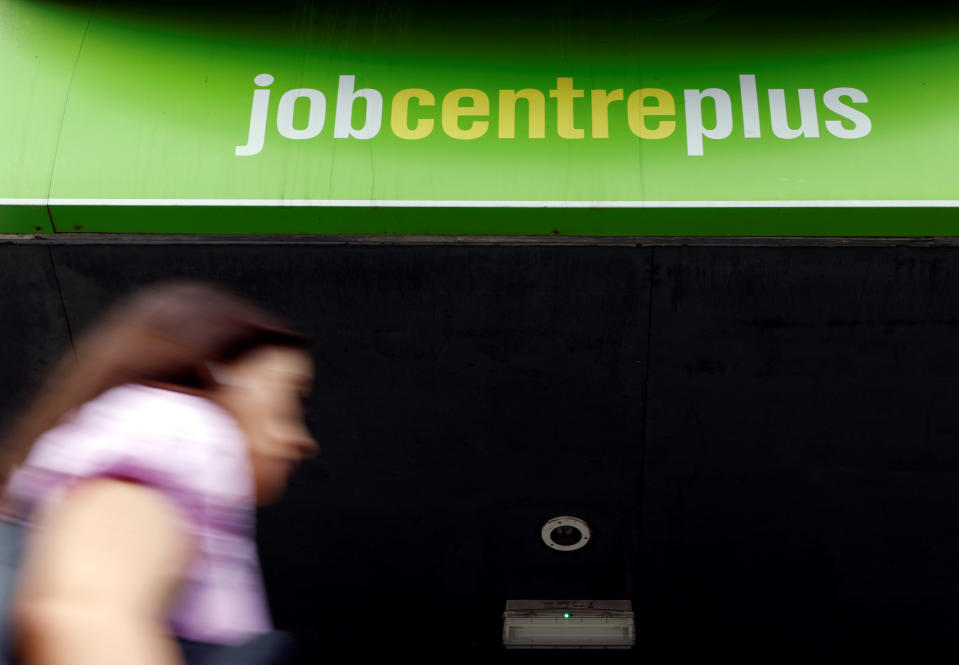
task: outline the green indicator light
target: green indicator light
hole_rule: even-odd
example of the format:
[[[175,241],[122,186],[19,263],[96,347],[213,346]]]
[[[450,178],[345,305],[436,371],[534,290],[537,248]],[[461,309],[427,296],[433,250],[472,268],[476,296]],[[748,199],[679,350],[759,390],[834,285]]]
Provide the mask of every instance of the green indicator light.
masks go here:
[[[570,618],[570,616],[571,616],[569,612],[564,612],[563,617],[566,618]]]

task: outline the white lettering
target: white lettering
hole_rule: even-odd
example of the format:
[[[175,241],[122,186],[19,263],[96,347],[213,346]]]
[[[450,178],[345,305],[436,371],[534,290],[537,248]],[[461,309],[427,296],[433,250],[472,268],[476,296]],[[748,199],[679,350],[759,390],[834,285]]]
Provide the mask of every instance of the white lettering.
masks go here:
[[[360,139],[370,139],[377,135],[381,127],[383,102],[381,93],[375,89],[365,88],[354,91],[355,75],[341,75],[339,79],[335,117],[334,138],[347,138],[351,136]],[[353,127],[352,120],[354,105],[356,98],[363,98],[366,102],[366,114],[363,126],[359,128]]]
[[[768,93],[769,97],[772,132],[778,137],[784,139],[791,139],[803,136],[815,138],[819,137],[819,133],[815,94],[814,89],[799,89],[798,93],[800,112],[800,126],[796,129],[789,128],[784,89],[770,89]]]
[[[235,146],[235,156],[251,156],[259,153],[263,148],[268,109],[270,91],[266,89],[254,90],[247,144],[242,146]],[[264,73],[254,77],[255,84],[264,87],[271,85],[274,80],[272,75]]]
[[[287,91],[281,98],[277,110],[277,128],[280,134],[286,138],[303,140],[312,138],[318,135],[324,126],[326,109],[326,100],[323,94],[318,90],[306,88],[298,88]],[[302,129],[296,129],[293,125],[295,105],[297,100],[302,98],[309,100],[309,110],[307,126]]]
[[[855,88],[847,87],[839,87],[827,91],[824,95],[824,104],[828,109],[854,123],[853,128],[849,129],[845,128],[841,121],[828,120],[824,123],[827,130],[836,137],[846,139],[862,138],[870,133],[872,127],[870,118],[860,111],[852,108],[840,101],[842,97],[849,97],[853,103],[864,103],[869,102],[864,92]]]
[[[739,75],[744,127],[744,137],[749,138],[760,138],[761,134],[759,114],[758,99],[755,75]]]
[[[732,130],[733,123],[730,97],[726,91],[716,88],[711,88],[700,91],[693,89],[684,89],[687,141],[687,154],[691,156],[703,156],[703,136],[714,140],[723,139],[729,136]],[[703,126],[702,113],[702,100],[708,97],[714,101],[716,114],[716,125],[709,130]]]

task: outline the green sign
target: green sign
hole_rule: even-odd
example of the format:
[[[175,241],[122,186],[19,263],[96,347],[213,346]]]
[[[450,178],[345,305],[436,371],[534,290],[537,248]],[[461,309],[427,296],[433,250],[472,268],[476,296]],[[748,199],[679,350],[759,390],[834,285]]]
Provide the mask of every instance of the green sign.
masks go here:
[[[959,62],[959,24],[953,15],[929,14],[894,21],[847,16],[844,20],[765,18],[730,11],[687,15],[639,11],[621,21],[525,11],[505,22],[496,12],[434,16],[384,3],[366,12],[352,8],[292,12],[248,9],[225,16],[188,8],[97,6],[0,0],[0,232],[407,234],[737,235],[892,236],[959,235],[959,181],[954,156],[959,148],[959,77],[947,63]]]

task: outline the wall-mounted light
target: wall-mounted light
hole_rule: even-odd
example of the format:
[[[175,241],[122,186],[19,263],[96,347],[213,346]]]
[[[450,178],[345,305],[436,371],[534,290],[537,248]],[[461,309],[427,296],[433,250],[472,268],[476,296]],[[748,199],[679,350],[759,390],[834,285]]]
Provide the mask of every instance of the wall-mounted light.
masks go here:
[[[503,645],[510,649],[628,649],[635,645],[634,614],[629,600],[508,600],[504,614]]]

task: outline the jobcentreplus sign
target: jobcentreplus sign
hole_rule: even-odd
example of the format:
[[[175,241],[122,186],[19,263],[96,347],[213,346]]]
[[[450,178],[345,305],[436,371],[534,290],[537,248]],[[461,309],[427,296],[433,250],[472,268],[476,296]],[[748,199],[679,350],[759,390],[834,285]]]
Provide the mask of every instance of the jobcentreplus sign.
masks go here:
[[[526,139],[546,138],[547,96],[557,135],[563,139],[575,140],[590,139],[608,139],[610,115],[624,113],[629,131],[639,139],[658,140],[672,136],[677,126],[675,97],[667,90],[658,88],[640,88],[627,93],[624,89],[590,89],[586,105],[586,89],[576,88],[572,77],[557,77],[555,87],[545,92],[534,88],[497,90],[497,113],[491,113],[490,94],[475,88],[456,88],[444,94],[438,107],[436,94],[424,88],[404,88],[393,95],[389,106],[389,128],[397,138],[413,141],[425,138],[434,133],[437,118],[444,134],[457,140],[473,140],[487,135],[494,123],[497,139],[516,139],[517,102],[524,102],[528,120]],[[272,112],[279,135],[290,140],[308,140],[320,135],[326,123],[327,97],[320,89],[297,88],[284,91],[274,108],[271,104],[272,74],[256,75],[247,143],[235,147],[236,156],[254,156],[262,151]],[[721,88],[683,89],[686,150],[688,156],[704,156],[704,139],[721,140],[731,136],[736,124],[730,92]],[[381,134],[385,103],[381,92],[373,88],[356,88],[356,76],[351,74],[338,77],[332,137],[336,139],[372,139]],[[813,88],[798,88],[794,94],[799,104],[799,126],[789,125],[786,90],[782,88],[767,89],[771,134],[780,139],[819,138],[819,100]],[[849,104],[867,104],[867,95],[855,87],[834,87],[822,93],[821,103],[833,116],[823,122],[827,133],[842,139],[859,139],[869,134],[873,123],[863,111]],[[761,138],[760,105],[755,74],[743,74],[738,76],[744,138]],[[308,105],[306,126],[294,127],[294,108],[301,99]],[[362,117],[353,117],[357,100],[365,101]],[[711,120],[709,128],[704,120],[704,102]]]

